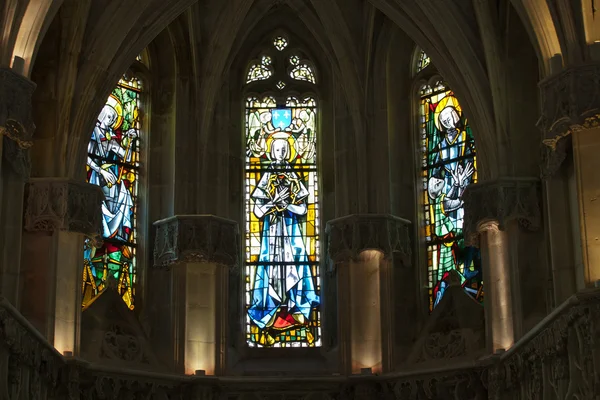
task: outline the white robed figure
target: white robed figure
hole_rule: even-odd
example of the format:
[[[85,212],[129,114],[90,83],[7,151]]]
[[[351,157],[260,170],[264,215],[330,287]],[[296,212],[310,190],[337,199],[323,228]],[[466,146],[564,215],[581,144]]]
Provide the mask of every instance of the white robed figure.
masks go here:
[[[132,226],[131,218],[133,210],[133,200],[130,192],[120,177],[121,172],[118,162],[130,162],[132,154],[131,144],[138,132],[134,129],[127,130],[120,144],[116,139],[114,130],[122,124],[122,107],[119,101],[111,95],[100,113],[90,141],[88,147],[88,154],[87,163],[91,170],[88,182],[100,186],[105,196],[101,206],[102,210],[103,237],[128,241]]]
[[[248,312],[252,321],[261,329],[270,328],[281,330],[304,324],[309,320],[311,309],[317,306],[320,300],[316,292],[303,234],[300,229],[299,217],[307,213],[306,200],[309,194],[303,182],[287,161],[291,151],[287,133],[275,134],[271,144],[270,155],[272,162],[268,171],[263,174],[251,196],[255,202],[254,213],[263,223],[259,263],[256,268],[252,293],[252,302]]]

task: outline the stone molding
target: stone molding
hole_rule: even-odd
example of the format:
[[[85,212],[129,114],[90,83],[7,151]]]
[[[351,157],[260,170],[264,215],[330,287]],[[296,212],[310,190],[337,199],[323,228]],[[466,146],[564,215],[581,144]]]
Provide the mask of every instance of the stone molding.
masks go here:
[[[378,250],[383,252],[385,258],[391,258],[394,253],[399,254],[406,263],[410,262],[411,250],[409,231],[410,221],[387,214],[354,214],[335,219],[327,222],[326,231],[328,238],[328,255],[334,263],[357,259],[360,253],[366,250]]]
[[[30,160],[28,150],[33,143],[32,138],[35,127],[32,115],[32,95],[37,85],[25,77],[7,68],[0,68],[0,133],[3,137],[4,147],[3,151],[4,157],[18,175],[25,179],[29,178],[30,168]]]
[[[98,186],[65,178],[31,178],[26,186],[26,203],[24,223],[24,228],[28,231],[66,231],[82,233],[98,240],[102,231],[102,217],[101,204],[104,199],[104,195]]]
[[[154,252],[154,266],[167,267],[177,263],[204,262],[213,262],[237,268],[239,262],[240,242],[239,228],[237,222],[212,215],[178,215],[154,222],[156,233]]]
[[[566,155],[566,151],[569,147],[571,130],[575,127],[583,126],[600,113],[600,93],[597,89],[600,84],[600,64],[594,63],[570,68],[541,81],[539,85],[541,95],[542,113],[537,125],[542,132],[543,154],[542,176],[547,177],[554,173],[561,165]]]
[[[508,221],[517,220],[522,227],[529,230],[536,230],[541,227],[540,182],[539,178],[502,178],[492,181],[474,184],[467,187],[463,196],[465,214],[464,215],[464,231],[467,241],[475,242],[484,224],[490,222],[498,224],[498,228],[503,230]]]

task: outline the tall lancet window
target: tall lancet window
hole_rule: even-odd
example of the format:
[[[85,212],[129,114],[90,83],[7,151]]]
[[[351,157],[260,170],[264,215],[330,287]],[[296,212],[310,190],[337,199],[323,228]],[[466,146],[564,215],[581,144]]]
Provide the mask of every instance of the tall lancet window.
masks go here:
[[[87,182],[100,186],[105,196],[102,206],[102,246],[96,247],[90,240],[86,240],[84,247],[83,292],[83,308],[87,307],[110,286],[114,286],[130,310],[135,307],[137,225],[139,167],[140,118],[140,94],[142,90],[142,83],[138,78],[124,76],[109,96],[98,117],[88,146],[87,171]]]
[[[245,296],[246,342],[251,347],[315,347],[321,344],[320,310],[319,241],[320,236],[317,149],[318,128],[317,121],[317,101],[314,92],[317,79],[313,65],[303,57],[304,53],[292,47],[294,43],[282,34],[274,37],[251,65],[246,73],[245,187],[246,222],[245,237]]]
[[[463,233],[463,218],[464,212],[462,196],[467,186],[477,181],[477,169],[475,144],[472,132],[460,103],[452,90],[438,78],[428,57],[423,51],[419,51],[416,60],[417,77],[436,83],[423,85],[420,89],[419,122],[419,138],[421,149],[421,157],[423,234],[425,241],[427,260],[430,308],[430,312],[439,304],[448,285],[451,273],[458,275],[465,291],[479,301],[483,302],[483,287],[480,254],[478,248],[466,246]]]

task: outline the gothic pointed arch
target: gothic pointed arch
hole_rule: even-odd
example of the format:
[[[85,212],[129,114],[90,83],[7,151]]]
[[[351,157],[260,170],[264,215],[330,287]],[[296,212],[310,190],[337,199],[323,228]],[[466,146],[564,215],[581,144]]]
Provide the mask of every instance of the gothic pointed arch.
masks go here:
[[[275,31],[261,46],[247,68],[244,87],[245,101],[245,263],[244,273],[245,293],[245,338],[249,347],[321,347],[320,234],[319,185],[317,144],[318,136],[318,99],[316,90],[319,79],[317,71],[309,57],[285,32]]]
[[[415,51],[413,67],[418,95],[417,143],[420,149],[419,163],[420,177],[420,211],[422,244],[425,248],[423,252],[427,271],[427,282],[430,312],[439,304],[452,280],[457,276],[464,291],[478,301],[483,303],[483,286],[480,250],[466,243],[463,228],[464,208],[462,196],[467,186],[477,182],[477,155],[473,133],[458,97],[438,73],[430,59],[424,51],[417,47]]]

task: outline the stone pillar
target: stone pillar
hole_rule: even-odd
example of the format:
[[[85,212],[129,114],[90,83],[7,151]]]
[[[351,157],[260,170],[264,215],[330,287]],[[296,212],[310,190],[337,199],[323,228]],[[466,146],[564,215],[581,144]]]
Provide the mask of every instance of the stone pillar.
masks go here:
[[[36,86],[33,82],[21,75],[7,68],[0,68],[0,138],[0,151],[2,158],[0,165],[0,195],[2,200],[0,204],[0,272],[0,293],[14,305],[18,306],[19,300],[18,296],[21,240],[23,207],[24,181],[29,177],[30,167],[29,154],[28,150],[32,143],[31,139],[35,128],[32,117],[31,108],[31,98]]]
[[[600,164],[597,151],[600,147],[600,99],[597,95],[600,64],[591,63],[562,70],[540,82],[542,113],[538,126],[542,132],[542,140],[545,157],[542,169],[546,187],[550,245],[556,305],[560,304],[576,291],[595,285],[600,278],[600,228],[600,206],[596,200],[600,187],[596,170]]]
[[[228,316],[228,277],[230,268],[238,268],[239,256],[239,229],[236,222],[210,215],[177,215],[154,223],[157,229],[154,253],[154,267],[171,267],[175,285],[173,304],[171,310],[175,322],[173,337],[174,358],[178,369],[187,374],[194,374],[198,369],[209,375],[220,374],[224,369]]]
[[[370,214],[355,214],[327,222],[328,248],[329,256],[334,265],[338,283],[338,324],[341,371],[346,374],[358,374],[364,369],[369,369],[373,372],[390,372],[394,366],[396,319],[395,312],[396,292],[394,287],[395,277],[397,269],[392,267],[397,263],[405,265],[410,265],[410,243],[408,233],[410,222],[390,215]]]
[[[472,185],[467,188],[463,196],[465,209],[464,228],[466,239],[472,244],[480,246],[482,258],[487,345],[488,350],[508,349],[531,327],[532,321],[536,323],[546,315],[546,283],[548,279],[542,238],[540,234],[531,234],[530,231],[538,231],[541,227],[540,194],[538,178],[502,178],[496,180]],[[531,303],[535,305],[532,310]]]
[[[99,187],[87,183],[74,181],[64,178],[33,178],[27,183],[25,210],[20,290],[22,294],[20,307],[23,315],[61,352],[71,351],[76,356],[79,350],[79,327],[82,299],[83,251],[84,235],[98,241],[101,230],[101,204],[104,196]]]

